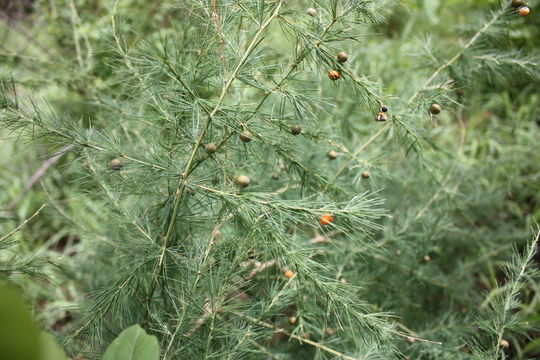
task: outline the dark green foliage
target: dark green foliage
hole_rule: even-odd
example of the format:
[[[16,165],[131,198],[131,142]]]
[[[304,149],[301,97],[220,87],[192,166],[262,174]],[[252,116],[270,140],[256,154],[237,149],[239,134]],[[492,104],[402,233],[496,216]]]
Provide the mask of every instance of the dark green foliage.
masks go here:
[[[0,271],[16,269],[35,278],[35,264],[62,263],[77,280],[57,276],[75,294],[68,304],[74,318],[63,330],[67,352],[98,360],[108,344],[124,329],[136,323],[158,338],[163,359],[333,359],[395,359],[492,359],[534,356],[536,348],[525,348],[533,324],[523,323],[538,280],[533,266],[537,237],[528,243],[538,206],[540,156],[533,150],[540,132],[537,124],[538,53],[522,46],[512,30],[519,18],[509,4],[485,1],[470,8],[474,15],[462,17],[448,30],[443,12],[460,13],[442,2],[409,2],[411,13],[388,1],[335,0],[299,1],[167,1],[153,4],[143,1],[98,2],[94,10],[88,2],[67,0],[49,15],[71,21],[51,31],[49,51],[11,56],[2,80],[0,125],[12,134],[66,153],[58,168],[68,184],[54,184],[63,195],[47,194],[60,228],[76,237],[77,255],[52,260],[48,252],[32,254],[27,262],[0,254]],[[461,42],[441,36],[441,28],[460,34]],[[374,120],[383,105],[388,107],[386,123]],[[330,213],[336,221],[323,227],[318,218]],[[329,81],[328,71],[339,70],[340,80]],[[249,176],[249,186],[239,186],[239,175]],[[335,57],[341,50],[349,54],[346,63]],[[504,338],[513,343],[508,350],[499,345]],[[296,275],[289,280],[282,272],[288,268]],[[442,112],[429,110],[433,103],[440,104]],[[308,7],[317,8],[314,17],[305,12]],[[101,27],[87,27],[90,21],[97,21]],[[294,325],[287,323],[290,316],[298,318]],[[433,28],[432,37],[419,37]],[[39,0],[35,7],[50,6]]]

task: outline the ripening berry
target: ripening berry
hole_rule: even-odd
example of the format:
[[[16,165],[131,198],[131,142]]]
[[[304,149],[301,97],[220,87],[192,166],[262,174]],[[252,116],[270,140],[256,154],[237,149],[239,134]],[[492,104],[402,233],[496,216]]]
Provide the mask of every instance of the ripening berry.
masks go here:
[[[331,160],[332,160],[336,159],[338,155],[336,151],[332,150],[327,153],[327,157]]]
[[[385,113],[383,112],[379,112],[376,116],[375,118],[377,122],[378,121],[383,122],[387,120],[387,117]]]
[[[217,148],[217,147],[214,143],[210,143],[205,146],[205,150],[208,154],[212,154],[216,152]]]
[[[244,175],[241,175],[236,178],[236,182],[239,187],[243,188],[247,187],[250,183],[250,178]]]
[[[337,60],[341,63],[343,63],[347,61],[348,59],[348,55],[344,52],[342,51],[337,54]]]
[[[508,341],[504,339],[501,339],[499,343],[500,346],[504,348],[508,348],[510,345]]]
[[[239,136],[242,141],[246,143],[250,142],[252,139],[252,135],[251,133],[247,131],[243,131]]]
[[[298,125],[291,125],[290,128],[291,134],[295,135],[299,135],[302,131],[301,127]]]
[[[518,10],[520,16],[524,17],[529,15],[530,13],[530,8],[526,6],[521,8],[520,7],[519,12]]]
[[[297,317],[295,316],[291,316],[288,320],[289,324],[294,325],[297,323]]]
[[[521,0],[512,0],[511,6],[515,8],[519,8],[519,7],[523,6],[523,1]]]
[[[293,271],[289,269],[288,269],[284,271],[284,276],[289,279],[292,279],[295,275]]]
[[[317,10],[314,8],[308,8],[306,11],[307,14],[314,17],[317,15]]]
[[[382,106],[381,108],[381,112],[387,112],[389,110],[387,106]]]
[[[117,171],[122,169],[123,167],[123,165],[121,159],[117,158],[115,158],[110,161],[108,165],[110,170],[112,170]]]
[[[321,214],[320,221],[319,219],[321,225],[330,225],[334,220],[333,216],[330,214],[323,214],[322,216]]]
[[[368,170],[364,170],[366,171],[363,171],[361,175],[363,177],[361,178],[368,179],[370,178],[370,172]]]
[[[432,103],[429,109],[430,113],[435,115],[439,114],[442,110],[441,106],[438,104]]]
[[[340,77],[340,73],[336,70],[331,70],[328,75],[330,79],[330,80],[335,81],[339,79]]]

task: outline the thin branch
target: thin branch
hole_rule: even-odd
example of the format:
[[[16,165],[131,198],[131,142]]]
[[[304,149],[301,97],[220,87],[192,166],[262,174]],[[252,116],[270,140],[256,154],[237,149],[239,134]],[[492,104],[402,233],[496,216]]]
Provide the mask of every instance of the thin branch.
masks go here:
[[[47,206],[47,204],[43,204],[32,216],[28,218],[22,223],[10,232],[1,238],[0,237],[0,242],[2,242],[10,237],[17,232],[21,230],[24,226],[41,212],[41,210]]]
[[[458,53],[444,64],[439,67],[435,71],[426,81],[411,97],[406,104],[411,104],[425,88],[429,86],[433,80],[435,80],[439,74],[454,64],[457,60],[463,56],[464,52],[472,46],[480,37],[483,34],[501,17],[504,15],[505,11],[501,11],[496,13],[493,18],[482,27],[465,45]]]
[[[300,342],[301,343],[305,343],[320,349],[326,352],[343,359],[348,360],[358,360],[360,359],[345,354],[320,343],[307,339],[291,333],[284,329],[276,326],[243,314],[235,312],[229,311],[231,313],[239,317],[243,318],[261,326],[271,329],[278,333],[282,333]]]
[[[32,187],[45,173],[50,167],[54,164],[68,151],[74,147],[73,143],[64,147],[56,154],[51,157],[45,161],[43,163],[34,173],[28,180],[23,189],[17,196],[17,197],[12,200],[7,207],[7,211],[10,211],[15,208],[18,203],[23,197]]]

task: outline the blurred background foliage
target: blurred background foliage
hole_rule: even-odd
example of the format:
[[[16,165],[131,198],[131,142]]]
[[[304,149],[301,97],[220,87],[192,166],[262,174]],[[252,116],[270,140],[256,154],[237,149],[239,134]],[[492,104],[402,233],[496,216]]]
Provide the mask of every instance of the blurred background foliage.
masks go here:
[[[455,318],[474,316],[484,297],[488,300],[502,279],[501,265],[510,258],[513,246],[523,248],[540,216],[540,152],[536,149],[540,138],[540,83],[511,76],[484,79],[462,87],[468,72],[453,74],[458,98],[465,99],[466,107],[448,100],[443,105],[447,110],[437,119],[428,137],[434,146],[424,148],[421,154],[409,154],[407,160],[387,154],[404,151],[392,142],[384,142],[368,161],[388,156],[386,169],[396,169],[392,174],[374,166],[370,181],[359,186],[380,191],[394,217],[385,224],[383,238],[407,237],[409,246],[395,241],[362,268],[340,268],[343,278],[365,277],[373,282],[368,301],[387,311],[395,311],[404,323],[428,324],[443,302],[456,309]],[[34,214],[46,202],[49,206],[11,238],[9,251],[0,251],[0,261],[10,258],[10,266],[0,267],[0,272],[20,286],[43,327],[62,335],[73,318],[72,310],[85,298],[83,289],[92,288],[84,274],[84,266],[91,272],[94,237],[107,232],[102,226],[110,225],[100,212],[100,200],[85,196],[81,203],[82,194],[93,191],[76,186],[77,172],[84,164],[75,162],[69,153],[59,159],[20,200],[13,204],[32,175],[58,148],[55,143],[17,141],[17,133],[2,131],[0,135],[0,237]],[[107,15],[114,4],[114,0],[0,0],[0,80],[9,84],[11,76],[16,77],[19,97],[32,95],[37,107],[47,107],[92,126],[107,126],[103,124],[92,124],[101,92],[114,92],[119,78],[111,76],[117,55],[110,51],[110,23]],[[492,0],[404,0],[379,2],[387,24],[373,26],[360,43],[350,43],[344,50],[353,55],[351,60],[360,71],[385,85],[385,93],[408,97],[407,91],[430,75],[434,64],[453,55],[457,44],[466,40],[462,35],[476,31],[489,10],[501,2]],[[173,9],[174,1],[122,0],[118,9],[130,47],[146,46],[159,38],[155,29],[174,32],[176,22],[189,15]],[[372,120],[357,109],[354,97],[348,96],[346,87],[332,88],[338,105],[331,110],[334,117],[345,120],[337,124],[329,121],[323,124],[327,131],[358,142],[372,134]],[[510,37],[516,55],[522,54],[526,66],[537,67],[538,51],[540,43],[540,20],[533,8],[532,15],[524,19],[509,19],[500,37],[494,32],[491,46]],[[540,282],[531,282],[521,298],[520,320],[536,324],[540,319]],[[510,339],[512,359],[540,357],[540,333],[534,332]],[[277,26],[271,37],[271,57],[287,61],[291,49]],[[433,259],[444,258],[446,262],[404,269],[392,259],[399,256],[423,263],[420,253]],[[438,331],[438,340],[445,341],[441,334],[456,335],[451,325],[460,321],[447,317]],[[477,257],[482,270],[470,277],[467,257],[485,254],[485,258]],[[482,68],[500,60],[486,58],[466,70],[481,72]],[[35,262],[34,273],[19,273],[17,264]],[[421,344],[407,344],[411,358],[422,353]],[[419,272],[426,282],[409,284],[410,272]],[[431,174],[430,166],[450,169],[442,178]],[[470,287],[479,289],[474,298],[464,297]],[[442,288],[425,286],[437,282],[451,284]],[[311,1],[298,1],[298,6],[310,7]],[[475,329],[461,329],[464,337]],[[417,335],[431,337],[428,331]],[[386,268],[379,265],[382,260],[388,264]]]

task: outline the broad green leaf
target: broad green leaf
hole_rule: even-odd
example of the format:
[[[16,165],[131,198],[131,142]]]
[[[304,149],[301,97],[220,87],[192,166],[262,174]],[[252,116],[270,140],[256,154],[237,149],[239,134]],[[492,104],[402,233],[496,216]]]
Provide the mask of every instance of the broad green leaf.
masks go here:
[[[148,335],[139,325],[133,325],[122,332],[108,347],[104,355],[103,360],[159,360],[159,347],[157,339],[155,336]]]
[[[41,332],[39,337],[41,354],[40,360],[67,360],[66,356],[58,345],[53,337],[49,334],[45,332]]]
[[[12,288],[5,284],[0,284],[0,356],[2,359],[17,360],[22,360],[39,359],[39,344],[38,331],[34,325],[30,314],[26,308],[23,301],[20,297]]]

